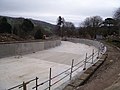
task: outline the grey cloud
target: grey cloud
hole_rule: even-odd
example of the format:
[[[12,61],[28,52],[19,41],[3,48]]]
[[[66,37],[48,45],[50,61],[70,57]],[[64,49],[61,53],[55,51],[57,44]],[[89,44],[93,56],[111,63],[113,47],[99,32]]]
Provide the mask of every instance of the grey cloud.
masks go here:
[[[58,15],[62,15],[64,17],[68,20],[71,20],[76,23],[77,22],[81,22],[78,20],[83,20],[85,17],[90,16],[99,15],[103,17],[113,16],[112,15],[113,11],[120,6],[120,0],[0,0],[0,14],[3,15],[19,16],[28,17],[39,19],[44,19],[46,21],[53,22],[51,23],[56,23],[56,18]],[[77,19],[78,18],[80,19]]]

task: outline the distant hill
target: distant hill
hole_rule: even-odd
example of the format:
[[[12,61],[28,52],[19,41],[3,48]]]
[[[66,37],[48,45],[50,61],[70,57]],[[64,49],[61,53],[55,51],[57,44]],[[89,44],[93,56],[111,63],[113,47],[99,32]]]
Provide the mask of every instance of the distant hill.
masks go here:
[[[44,21],[36,20],[29,18],[27,18],[28,19],[32,21],[34,24],[35,25],[50,26],[49,27],[53,28],[55,25],[48,23]],[[0,18],[5,17],[7,18],[10,23],[16,22],[19,23],[23,21],[24,19],[27,19],[25,18],[21,17],[14,17],[4,16],[0,16]]]
[[[49,27],[54,28],[55,26],[55,25],[42,21],[38,20],[30,19],[34,24],[35,25],[40,25],[44,27],[48,26]]]
[[[44,28],[45,32],[55,33],[54,32],[54,30],[56,25],[51,24],[43,21],[31,19],[29,18],[28,17],[27,19],[31,20],[35,27],[36,26],[42,26],[40,27]],[[21,24],[24,19],[26,19],[26,18],[20,17],[15,17],[17,18],[13,17],[5,16],[0,16],[0,20],[2,17],[6,17],[8,21],[8,23],[9,23],[13,26]]]
[[[40,26],[45,29],[44,30],[43,32],[47,33],[46,32],[52,33],[56,33],[53,31],[55,31],[56,25],[51,24],[43,21],[30,19],[34,24],[36,26]]]
[[[8,23],[11,25],[12,29],[11,28],[11,33],[0,33],[0,42],[3,41],[3,42],[6,41],[13,41],[18,40],[16,41],[23,40],[33,40],[35,39],[34,35],[35,37],[36,33],[38,33],[37,31],[41,30],[41,32],[43,36],[45,35],[50,38],[55,37],[56,37],[55,33],[56,25],[51,24],[43,21],[31,19],[30,18],[16,17],[2,16],[0,16],[0,20],[4,17],[6,18]],[[25,19],[29,19],[34,25],[34,29],[31,31],[29,31],[29,34],[24,31],[23,32],[22,26],[23,22]]]

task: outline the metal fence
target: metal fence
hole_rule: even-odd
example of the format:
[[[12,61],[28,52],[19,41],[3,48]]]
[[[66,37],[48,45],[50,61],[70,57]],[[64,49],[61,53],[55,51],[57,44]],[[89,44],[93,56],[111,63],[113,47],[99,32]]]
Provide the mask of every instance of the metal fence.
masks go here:
[[[37,77],[33,79],[22,83],[13,87],[8,89],[8,90],[12,90],[18,88],[18,89],[22,88],[22,90],[28,90],[27,87],[28,89],[27,85],[32,82],[35,82],[35,86],[31,88],[37,90],[38,90],[38,86],[39,87],[47,83],[48,83],[48,86],[44,89],[42,90],[53,90],[50,88],[67,77],[69,77],[69,80],[71,80],[73,76],[73,73],[80,68],[83,68],[83,70],[86,70],[87,66],[87,62],[88,63],[93,65],[96,61],[96,59],[98,59],[100,55],[100,53],[101,55],[104,49],[104,47],[101,47],[97,50],[99,51],[95,51],[93,48],[92,54],[88,56],[87,52],[85,58],[85,59],[81,61],[76,64],[74,64],[74,59],[72,60],[71,67],[55,76],[52,77],[52,68],[50,68],[49,73],[49,79],[41,83],[38,83],[39,78]],[[60,76],[62,77],[58,80],[54,82],[51,81],[59,77]],[[69,71],[71,73],[67,73],[67,74],[63,76],[63,74],[64,74]]]

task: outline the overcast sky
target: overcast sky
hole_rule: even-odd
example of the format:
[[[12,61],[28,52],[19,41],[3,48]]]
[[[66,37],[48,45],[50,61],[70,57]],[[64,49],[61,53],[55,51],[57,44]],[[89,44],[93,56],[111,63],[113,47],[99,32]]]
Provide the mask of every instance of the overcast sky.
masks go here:
[[[77,27],[86,17],[99,15],[100,16],[103,18],[110,17],[112,17],[115,10],[119,7],[120,7],[120,0],[0,0],[0,15],[12,16],[17,17],[23,17],[36,19],[49,22],[55,24],[57,20],[56,20],[58,16],[60,16],[64,17],[66,21],[68,21],[73,22]]]

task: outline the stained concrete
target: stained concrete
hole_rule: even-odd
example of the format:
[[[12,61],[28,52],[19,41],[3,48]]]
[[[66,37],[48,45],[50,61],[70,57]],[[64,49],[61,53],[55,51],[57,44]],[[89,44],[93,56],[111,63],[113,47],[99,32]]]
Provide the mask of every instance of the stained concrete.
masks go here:
[[[46,41],[38,42],[40,41],[36,42],[20,42],[14,43],[16,42],[12,43],[0,43],[0,58],[11,56],[18,55],[22,55],[32,53],[36,53],[34,52],[41,51],[47,49],[52,48],[56,46],[59,46],[61,44],[61,40],[55,40],[51,41]]]
[[[86,44],[90,46],[93,46],[99,49],[101,46],[103,44],[95,40],[82,39],[74,38],[67,38],[67,40],[75,43],[81,43]]]

